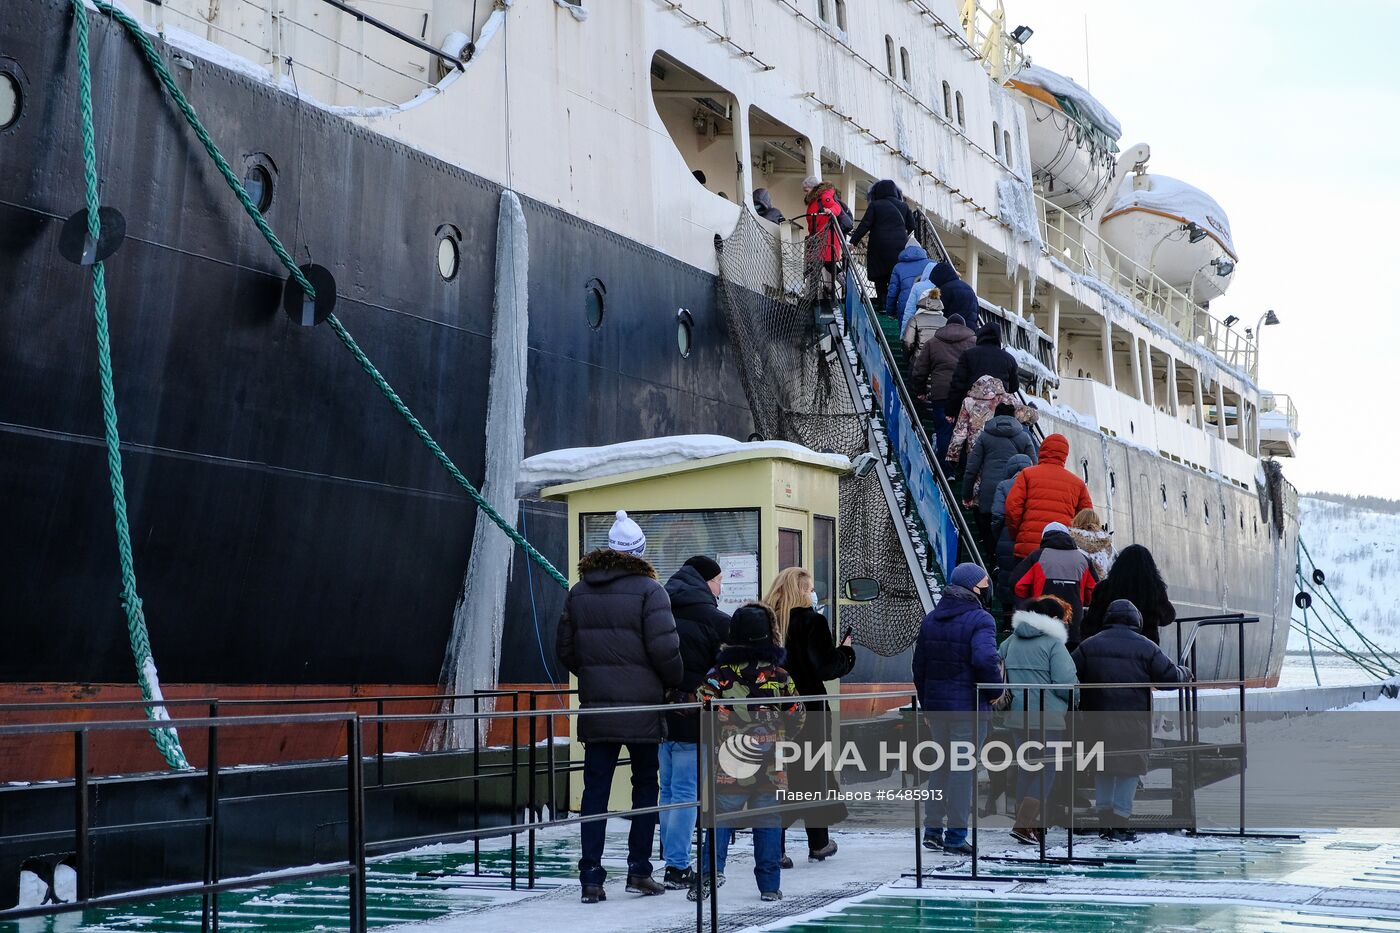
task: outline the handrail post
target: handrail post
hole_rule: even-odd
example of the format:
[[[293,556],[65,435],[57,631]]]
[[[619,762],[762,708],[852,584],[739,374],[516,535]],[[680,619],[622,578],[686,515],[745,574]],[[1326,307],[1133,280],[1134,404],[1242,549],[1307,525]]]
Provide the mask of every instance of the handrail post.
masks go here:
[[[537,694],[532,690],[530,694],[530,713],[528,733],[530,745],[528,755],[529,783],[527,791],[530,829],[527,835],[527,889],[534,889],[536,872],[536,830],[532,827],[536,820],[536,807],[537,797],[536,793],[537,771],[536,732]]]
[[[206,774],[206,815],[204,881],[206,885],[216,884],[219,879],[219,804],[218,779],[219,775],[218,726],[212,725],[208,728]],[[207,892],[202,896],[201,933],[217,933],[219,926],[219,895],[214,892]],[[209,714],[211,719],[218,715],[218,700],[209,703]]]
[[[377,784],[381,789],[384,785],[385,773],[385,751],[384,747],[385,729],[385,724],[383,720],[384,712],[384,700],[381,698],[376,700],[376,760]]]
[[[88,772],[88,737],[86,728],[79,728],[74,733],[75,832],[76,836],[75,855],[77,863],[77,900],[88,900],[91,895],[91,875],[89,826],[90,822]]]
[[[347,798],[348,818],[347,837],[349,869],[349,924],[351,933],[362,933],[366,930],[365,863],[363,796],[363,764],[361,756],[361,721],[356,716],[346,721],[347,737]]]
[[[471,697],[473,714],[471,722],[473,739],[472,746],[472,783],[473,831],[480,831],[480,758],[482,742],[481,723],[479,717],[479,694],[473,693]],[[473,835],[473,874],[479,877],[481,852],[479,835]]]
[[[511,744],[510,825],[516,825],[519,794],[519,738],[518,719],[520,694],[518,690],[512,693]],[[510,879],[510,890],[518,890],[518,831],[511,831]]]

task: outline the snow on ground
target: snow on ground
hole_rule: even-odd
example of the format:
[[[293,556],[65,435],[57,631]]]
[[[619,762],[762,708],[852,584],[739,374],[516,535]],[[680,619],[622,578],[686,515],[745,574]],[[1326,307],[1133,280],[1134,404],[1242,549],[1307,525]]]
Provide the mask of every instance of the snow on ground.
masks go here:
[[[1400,698],[1379,697],[1374,699],[1353,704],[1340,708],[1340,711],[1391,712],[1400,712]]]
[[[682,435],[644,439],[597,447],[570,448],[544,452],[523,460],[520,465],[517,494],[521,496],[533,495],[551,485],[567,483],[672,465],[744,451],[764,451],[776,454],[799,454],[819,461],[837,470],[849,470],[851,462],[844,455],[814,452],[798,444],[780,441],[743,442],[719,435]]]
[[[1377,511],[1358,505],[1300,496],[1299,513],[1301,537],[1315,565],[1326,573],[1326,583],[1343,609],[1362,632],[1386,650],[1400,651],[1400,547],[1400,514]],[[1349,647],[1359,647],[1359,640],[1349,632],[1338,632]],[[1295,632],[1289,647],[1298,650],[1305,648],[1303,637]],[[1324,616],[1335,631],[1338,626],[1330,614]],[[1306,573],[1309,566],[1305,558],[1302,564]]]

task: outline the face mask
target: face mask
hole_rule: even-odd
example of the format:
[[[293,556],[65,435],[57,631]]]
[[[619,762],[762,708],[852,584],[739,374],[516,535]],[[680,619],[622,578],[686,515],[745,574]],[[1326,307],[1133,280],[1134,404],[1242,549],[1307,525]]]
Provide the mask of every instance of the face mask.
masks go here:
[[[814,589],[811,593],[811,600],[810,598],[811,605],[815,610],[819,605],[818,598]]]
[[[979,603],[985,608],[990,604],[991,596],[990,587],[985,587],[976,591],[976,593]]]

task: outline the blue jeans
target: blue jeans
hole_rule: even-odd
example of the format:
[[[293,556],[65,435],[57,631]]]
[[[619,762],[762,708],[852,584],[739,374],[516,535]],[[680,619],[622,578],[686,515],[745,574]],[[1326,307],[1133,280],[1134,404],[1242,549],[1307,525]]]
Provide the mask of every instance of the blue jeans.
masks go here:
[[[943,747],[945,753],[939,768],[930,774],[928,786],[932,797],[926,804],[925,825],[926,829],[940,829],[947,822],[944,843],[948,846],[957,846],[966,842],[968,820],[974,794],[976,771],[955,771],[950,767],[951,743],[973,741],[972,713],[965,714],[941,713],[928,717],[928,740]],[[988,729],[987,716],[983,714],[974,744],[980,748]]]
[[[777,806],[776,795],[770,790],[760,793],[722,789],[716,795],[716,811],[723,823],[752,826],[754,844],[754,874],[760,893],[780,890],[782,846],[782,831],[777,813],[746,819],[734,817],[735,812],[748,808],[754,809]],[[734,833],[733,828],[715,828],[716,872],[721,875],[725,873],[728,849]],[[708,873],[708,830],[700,848],[699,873],[703,876]]]
[[[697,744],[667,741],[659,746],[660,805],[686,802],[696,800],[698,782],[697,767]],[[696,821],[696,808],[662,811],[659,815],[662,852],[667,867],[684,870],[690,866],[690,856]]]
[[[584,745],[583,789],[580,816],[606,813],[614,774],[622,747],[621,743],[589,742]],[[656,807],[658,796],[658,746],[654,743],[627,743],[632,773],[632,809]],[[582,855],[578,864],[581,884],[603,884],[607,873],[601,865],[607,820],[596,820],[580,824]],[[650,859],[658,816],[653,813],[631,817],[628,850],[628,874],[650,877],[653,869]]]
[[[1044,801],[1049,798],[1057,776],[1057,771],[1053,759],[1042,763],[1042,770],[1037,771],[1018,769],[1016,784],[1016,797],[1018,802],[1028,797]],[[1060,741],[1063,736],[1063,731],[1046,729],[1045,736],[1045,743]],[[1040,741],[1037,729],[1031,729],[1031,736],[1034,741]],[[1024,729],[1014,732],[1018,738],[1025,735]]]
[[[1095,774],[1096,805],[1099,810],[1111,809],[1116,816],[1122,819],[1129,818],[1132,814],[1139,775],[1121,775]]]

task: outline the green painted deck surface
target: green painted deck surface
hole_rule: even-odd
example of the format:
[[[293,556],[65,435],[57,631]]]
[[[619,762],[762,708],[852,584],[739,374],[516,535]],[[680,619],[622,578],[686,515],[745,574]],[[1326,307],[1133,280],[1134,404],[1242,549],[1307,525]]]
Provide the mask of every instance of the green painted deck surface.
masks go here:
[[[1117,933],[1185,933],[1192,930],[1204,933],[1267,933],[1325,931],[1400,931],[1400,921],[1378,921],[1364,918],[1303,912],[1281,908],[1214,904],[1109,904],[1021,899],[947,899],[877,896],[846,907],[837,913],[780,927],[786,933],[853,933],[878,930],[894,933],[909,931],[964,933],[969,930],[1015,933],[1113,931]]]
[[[1076,846],[1077,856],[1132,855],[1137,862],[1071,866],[982,861],[983,875],[1050,876],[1074,889],[1037,897],[1034,885],[1022,886],[1021,895],[972,897],[965,891],[944,888],[867,896],[829,914],[821,910],[806,919],[781,920],[778,913],[750,920],[793,931],[929,930],[1056,931],[1243,931],[1374,931],[1400,933],[1400,919],[1377,919],[1309,906],[1220,903],[1225,896],[1250,900],[1249,887],[1274,882],[1321,887],[1342,887],[1400,894],[1400,842],[1376,832],[1350,831],[1340,834],[1312,834],[1300,840],[1227,840],[1150,835],[1139,845],[1113,846],[1095,842]],[[507,929],[511,908],[474,919],[472,913],[549,891],[574,875],[578,837],[572,832],[541,837],[536,862],[539,879],[534,893],[525,889],[523,847],[518,864],[520,891],[509,890],[510,851],[502,839],[481,852],[480,876],[470,845],[373,860],[368,879],[369,924],[373,928],[452,917],[452,928]],[[346,880],[333,877],[313,881],[278,883],[222,895],[220,917],[224,929],[261,933],[347,929]],[[98,933],[139,930],[143,933],[183,933],[200,929],[200,900],[188,897],[57,917],[0,923],[0,933]],[[1135,892],[1104,904],[1087,902],[1099,890],[1127,886],[1140,892],[1142,882],[1157,882],[1190,892],[1190,882],[1217,882],[1201,902],[1144,903],[1151,896]],[[610,837],[604,860],[611,872],[624,870],[625,836]],[[1033,850],[1004,848],[1005,834],[988,832],[988,851],[1029,855]],[[967,864],[929,857],[925,871],[963,870]],[[571,897],[558,903],[560,924],[567,924],[576,905]],[[876,844],[901,847],[907,839],[892,834]],[[1222,894],[1218,882],[1241,882]]]

